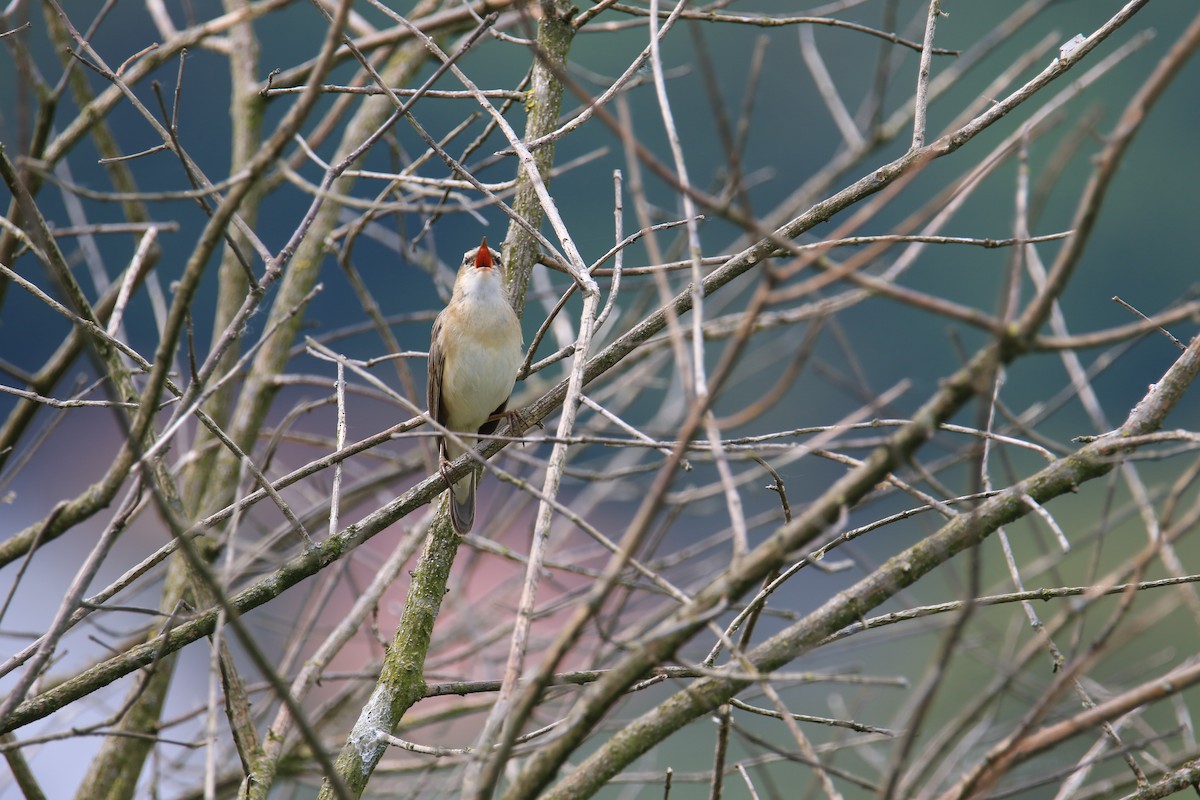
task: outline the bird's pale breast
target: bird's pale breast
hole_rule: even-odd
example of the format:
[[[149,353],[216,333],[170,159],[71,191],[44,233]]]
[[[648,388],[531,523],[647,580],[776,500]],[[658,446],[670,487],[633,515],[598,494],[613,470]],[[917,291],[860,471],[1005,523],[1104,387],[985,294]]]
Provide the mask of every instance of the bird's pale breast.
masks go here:
[[[453,430],[474,432],[511,393],[522,355],[519,323],[506,300],[503,306],[468,295],[460,308],[459,325],[447,326],[443,330],[444,369],[442,379],[442,401],[447,413],[447,426]]]

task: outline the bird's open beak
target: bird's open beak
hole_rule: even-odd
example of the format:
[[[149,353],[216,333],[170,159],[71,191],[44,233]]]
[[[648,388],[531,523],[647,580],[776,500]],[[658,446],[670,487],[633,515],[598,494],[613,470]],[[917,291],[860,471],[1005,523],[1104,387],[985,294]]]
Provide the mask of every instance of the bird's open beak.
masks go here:
[[[482,237],[481,245],[475,256],[475,267],[478,269],[490,269],[494,267],[492,256],[487,244],[486,237]]]

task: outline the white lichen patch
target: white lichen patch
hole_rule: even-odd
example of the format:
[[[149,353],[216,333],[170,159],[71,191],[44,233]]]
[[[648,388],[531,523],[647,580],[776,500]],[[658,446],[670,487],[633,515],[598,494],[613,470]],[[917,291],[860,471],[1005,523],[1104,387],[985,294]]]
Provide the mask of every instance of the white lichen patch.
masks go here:
[[[1086,40],[1086,37],[1082,34],[1077,34],[1059,47],[1059,59],[1066,59],[1073,55]]]
[[[369,775],[382,756],[387,746],[381,735],[389,733],[393,727],[390,717],[394,690],[382,684],[378,684],[362,711],[350,734],[349,741],[358,753],[361,770],[364,775]]]

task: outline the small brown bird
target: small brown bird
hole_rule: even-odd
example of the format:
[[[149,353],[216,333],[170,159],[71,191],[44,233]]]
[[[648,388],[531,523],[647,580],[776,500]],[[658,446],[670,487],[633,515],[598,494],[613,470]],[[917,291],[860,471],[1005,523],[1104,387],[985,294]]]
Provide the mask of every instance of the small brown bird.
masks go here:
[[[509,299],[500,253],[488,247],[485,237],[478,248],[465,252],[448,305],[438,316],[433,325],[429,358],[427,400],[431,417],[448,429],[459,433],[468,446],[476,442],[475,434],[492,434],[505,411],[522,358],[522,336],[520,324]],[[450,488],[451,520],[456,531],[463,535],[472,529],[475,513],[477,470],[473,469]],[[467,451],[446,437],[442,437],[438,448],[442,472],[451,461]]]

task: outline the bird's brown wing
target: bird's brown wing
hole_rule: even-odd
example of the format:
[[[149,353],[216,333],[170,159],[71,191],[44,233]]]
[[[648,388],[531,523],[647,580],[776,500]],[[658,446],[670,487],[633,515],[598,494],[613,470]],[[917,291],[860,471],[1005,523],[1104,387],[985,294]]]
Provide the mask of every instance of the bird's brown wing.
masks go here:
[[[442,405],[442,381],[444,366],[444,355],[441,350],[440,339],[440,333],[443,322],[443,314],[439,314],[435,320],[432,330],[428,364],[427,403],[430,417],[442,425],[446,425],[446,412]],[[445,458],[445,445],[443,437],[439,442],[439,453]]]

